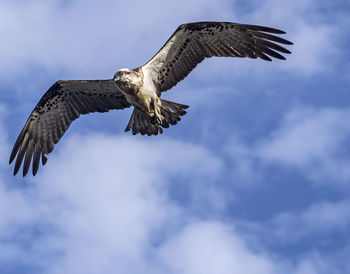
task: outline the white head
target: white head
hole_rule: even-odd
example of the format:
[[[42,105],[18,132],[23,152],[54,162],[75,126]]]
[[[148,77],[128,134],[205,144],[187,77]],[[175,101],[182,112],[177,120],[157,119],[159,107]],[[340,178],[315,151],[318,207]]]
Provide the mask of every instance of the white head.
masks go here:
[[[116,84],[120,87],[121,87],[125,84],[124,83],[127,79],[124,77],[131,72],[131,70],[127,68],[123,68],[119,70],[118,70],[115,74],[113,79]]]
[[[114,80],[119,80],[123,77],[122,76],[130,72],[131,70],[127,68],[123,68],[119,70],[115,73],[114,78]]]

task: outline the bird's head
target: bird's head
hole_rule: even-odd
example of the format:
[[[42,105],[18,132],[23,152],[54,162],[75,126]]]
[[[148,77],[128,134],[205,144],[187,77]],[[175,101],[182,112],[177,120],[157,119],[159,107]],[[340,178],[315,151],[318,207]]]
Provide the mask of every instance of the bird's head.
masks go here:
[[[132,70],[124,68],[119,70],[115,74],[113,79],[117,86],[121,89],[126,92],[129,92],[134,89],[135,84],[134,81],[135,76]]]
[[[126,76],[130,73],[130,69],[124,68],[119,70],[115,73],[113,80],[114,80],[114,81],[119,87],[127,81],[127,77]]]

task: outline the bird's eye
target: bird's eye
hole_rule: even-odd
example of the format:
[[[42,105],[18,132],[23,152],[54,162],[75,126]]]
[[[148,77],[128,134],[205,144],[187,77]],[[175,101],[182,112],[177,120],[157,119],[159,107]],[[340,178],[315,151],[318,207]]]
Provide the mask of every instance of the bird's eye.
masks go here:
[[[121,83],[120,82],[116,82],[117,86],[120,87],[121,85]]]

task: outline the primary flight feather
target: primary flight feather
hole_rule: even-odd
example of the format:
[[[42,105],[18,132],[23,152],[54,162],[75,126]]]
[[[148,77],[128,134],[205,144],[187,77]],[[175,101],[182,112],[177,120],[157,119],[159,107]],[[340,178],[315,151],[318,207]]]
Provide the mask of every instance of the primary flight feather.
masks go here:
[[[204,59],[215,56],[260,58],[271,62],[271,57],[279,59],[286,59],[280,53],[291,53],[279,44],[291,45],[292,43],[274,34],[285,34],[280,30],[267,27],[226,22],[199,22],[180,25],[174,33],[165,44],[148,63],[135,69],[120,69],[111,80],[65,80],[57,81],[44,95],[31,113],[14,146],[8,163],[15,161],[14,175],[16,175],[23,162],[23,176],[27,175],[31,162],[33,175],[37,173],[40,161],[44,166],[47,160],[46,155],[52,152],[54,146],[60,139],[73,121],[81,115],[96,112],[105,112],[115,109],[122,109],[133,105],[134,109],[129,122],[125,130],[137,134],[157,135],[170,125],[175,125],[186,112],[187,105],[171,102],[160,98],[161,93],[170,89],[183,79]]]

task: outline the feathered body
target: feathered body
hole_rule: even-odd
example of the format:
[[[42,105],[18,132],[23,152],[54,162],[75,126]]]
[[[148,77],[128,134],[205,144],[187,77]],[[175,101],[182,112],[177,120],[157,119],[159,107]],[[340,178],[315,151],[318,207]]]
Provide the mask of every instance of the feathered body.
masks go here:
[[[129,103],[135,107],[127,127],[126,131],[132,130],[133,134],[141,133],[143,135],[156,135],[163,132],[162,127],[166,128],[177,123],[182,115],[187,113],[183,110],[189,107],[188,106],[164,100],[159,97],[161,92],[152,79],[151,76],[152,71],[148,70],[147,67],[141,67],[133,70],[125,69],[120,70],[115,74],[114,79],[115,83],[119,87],[121,92]]]
[[[15,144],[10,157],[10,163],[16,158],[14,174],[16,175],[23,161],[23,177],[27,174],[31,163],[33,160],[33,175],[37,174],[40,158],[44,166],[47,160],[46,155],[52,152],[54,146],[59,140],[72,122],[82,114],[97,112],[104,112],[114,109],[122,109],[133,105],[134,109],[125,131],[131,130],[133,134],[156,135],[163,132],[162,128],[166,128],[177,123],[182,115],[186,114],[185,109],[189,106],[161,99],[161,93],[170,89],[183,79],[203,60],[214,56],[259,58],[270,62],[272,57],[279,59],[285,59],[280,53],[287,53],[291,52],[278,44],[291,44],[293,43],[273,34],[285,34],[280,30],[267,27],[226,22],[198,22],[181,25],[148,63],[135,69],[120,69],[111,80],[88,80],[58,81],[45,93],[29,117]]]

